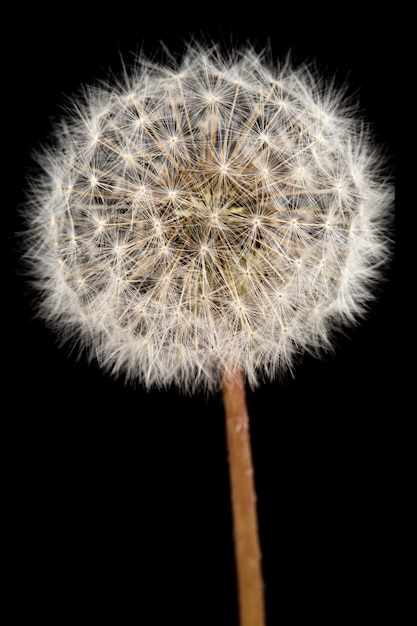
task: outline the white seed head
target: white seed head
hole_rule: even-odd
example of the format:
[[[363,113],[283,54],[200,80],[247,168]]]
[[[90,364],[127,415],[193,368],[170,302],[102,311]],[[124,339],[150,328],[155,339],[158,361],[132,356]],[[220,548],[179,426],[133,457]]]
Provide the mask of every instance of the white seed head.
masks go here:
[[[275,68],[249,48],[225,57],[217,50],[191,46],[176,69],[138,58],[124,83],[86,90],[56,132],[56,144],[38,156],[43,170],[33,187],[27,213],[30,222],[27,255],[42,298],[41,312],[67,339],[77,339],[107,370],[147,386],[177,384],[182,390],[219,389],[222,373],[241,365],[251,386],[290,367],[299,353],[329,347],[333,330],[362,316],[387,253],[385,219],[392,200],[391,187],[383,178],[383,161],[353,109],[341,106],[344,94],[322,84],[308,68],[294,69],[288,61]]]

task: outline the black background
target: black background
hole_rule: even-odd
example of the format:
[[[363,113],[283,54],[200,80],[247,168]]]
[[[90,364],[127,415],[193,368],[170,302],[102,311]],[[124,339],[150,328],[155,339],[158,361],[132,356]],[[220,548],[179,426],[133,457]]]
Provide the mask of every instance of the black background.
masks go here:
[[[364,117],[372,123],[375,135],[393,161],[394,146],[391,96],[386,83],[394,68],[392,27],[388,18],[364,14],[350,3],[341,9],[326,9],[321,5],[302,6],[203,4],[190,8],[182,4],[89,4],[14,10],[2,28],[9,33],[3,75],[6,93],[3,138],[9,157],[2,166],[6,193],[1,206],[6,219],[6,290],[3,298],[5,359],[3,419],[8,428],[6,484],[10,487],[11,546],[13,553],[9,581],[19,597],[14,604],[17,617],[27,610],[46,624],[110,621],[115,624],[238,625],[223,405],[220,397],[183,397],[175,391],[153,392],[129,388],[56,345],[55,337],[33,314],[29,290],[19,271],[20,243],[13,235],[22,227],[18,214],[30,174],[31,154],[44,140],[67,97],[82,85],[101,77],[138,49],[159,57],[160,41],[178,53],[190,36],[223,42],[269,44],[275,57],[285,55],[290,47],[296,60],[316,59],[326,73],[348,81],[350,93],[359,95]],[[306,618],[329,624],[354,623],[360,604],[363,621],[387,604],[382,588],[387,574],[387,504],[393,489],[393,412],[387,409],[396,395],[394,299],[394,264],[390,265],[379,297],[364,322],[339,337],[335,353],[320,361],[307,357],[286,380],[265,384],[248,395],[266,593],[267,625],[303,623]]]

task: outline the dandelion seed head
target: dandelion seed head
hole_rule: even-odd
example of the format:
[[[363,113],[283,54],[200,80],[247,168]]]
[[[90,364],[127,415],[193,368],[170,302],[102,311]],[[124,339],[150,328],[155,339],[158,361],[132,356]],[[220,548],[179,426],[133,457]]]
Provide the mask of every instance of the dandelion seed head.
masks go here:
[[[106,370],[149,387],[174,384],[188,392],[200,387],[213,391],[219,388],[222,374],[240,364],[250,385],[289,369],[304,351],[318,353],[332,344],[333,331],[360,318],[365,312],[388,251],[386,225],[393,192],[383,176],[384,163],[369,134],[352,108],[343,108],[341,93],[333,86],[325,86],[308,67],[295,68],[288,62],[275,66],[249,48],[223,57],[215,46],[209,50],[196,46],[190,47],[175,70],[139,57],[122,83],[85,90],[56,133],[56,144],[39,155],[42,172],[34,183],[26,214],[29,220],[27,257],[41,295],[41,315],[69,339],[77,337]]]

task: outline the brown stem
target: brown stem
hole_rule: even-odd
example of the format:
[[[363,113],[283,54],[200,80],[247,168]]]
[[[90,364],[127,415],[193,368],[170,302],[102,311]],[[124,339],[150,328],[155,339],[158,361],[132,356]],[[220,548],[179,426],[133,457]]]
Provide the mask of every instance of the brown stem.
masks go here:
[[[265,618],[263,584],[261,564],[261,554],[259,541],[255,491],[251,450],[248,414],[246,405],[244,381],[242,372],[239,368],[233,377],[225,377],[223,383],[223,397],[225,412],[232,505],[234,537],[239,601],[240,626],[265,626]]]

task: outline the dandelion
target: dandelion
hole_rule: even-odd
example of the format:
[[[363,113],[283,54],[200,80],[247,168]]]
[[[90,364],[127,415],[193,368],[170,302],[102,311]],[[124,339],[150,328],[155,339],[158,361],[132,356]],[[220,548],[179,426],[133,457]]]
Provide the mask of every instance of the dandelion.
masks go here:
[[[242,474],[251,474],[243,380],[253,388],[260,380],[271,379],[292,367],[304,352],[318,354],[331,346],[335,330],[362,317],[387,256],[386,220],[392,189],[384,177],[383,162],[366,126],[359,119],[353,106],[344,102],[344,92],[323,83],[309,66],[294,68],[289,59],[275,66],[249,47],[223,55],[218,49],[192,44],[179,62],[164,65],[139,57],[121,81],[85,89],[56,130],[56,142],[38,156],[43,171],[34,183],[27,209],[29,227],[27,258],[40,295],[40,313],[66,340],[76,341],[110,373],[152,388],[173,385],[188,393],[200,388],[213,392],[223,389],[228,425],[232,487],[235,509],[235,531],[248,545],[257,534],[253,485],[243,486]],[[261,625],[263,617],[259,548],[255,539],[248,555],[237,554],[243,624]],[[242,445],[246,447],[247,466],[238,466]],[[250,496],[242,503],[238,491]]]

